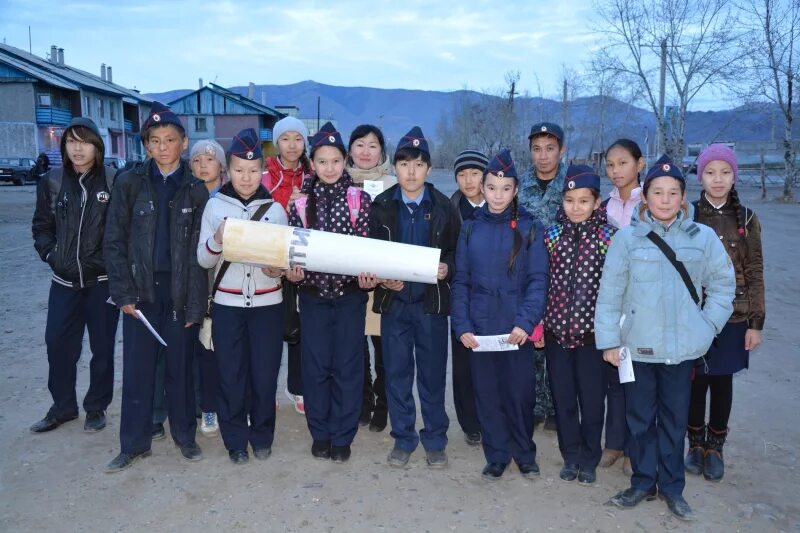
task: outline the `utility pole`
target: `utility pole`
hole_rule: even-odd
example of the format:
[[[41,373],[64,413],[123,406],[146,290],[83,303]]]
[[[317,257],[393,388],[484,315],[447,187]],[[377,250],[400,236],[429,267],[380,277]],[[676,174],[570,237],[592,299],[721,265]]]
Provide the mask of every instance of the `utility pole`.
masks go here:
[[[659,91],[659,97],[658,110],[659,116],[657,117],[658,133],[658,140],[657,155],[666,152],[666,130],[665,107],[666,66],[667,56],[666,52],[667,48],[666,38],[663,38],[661,42],[660,84]]]

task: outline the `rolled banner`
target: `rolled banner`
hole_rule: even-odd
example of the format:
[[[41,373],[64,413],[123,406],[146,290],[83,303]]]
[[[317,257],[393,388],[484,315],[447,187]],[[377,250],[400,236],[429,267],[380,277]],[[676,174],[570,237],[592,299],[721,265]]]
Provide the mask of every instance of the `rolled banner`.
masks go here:
[[[294,227],[230,218],[226,220],[223,238],[223,258],[228,261],[259,266],[270,266],[284,268],[299,266],[309,271],[356,276],[363,272],[376,274],[379,278],[432,284],[436,283],[440,256],[439,249]]]

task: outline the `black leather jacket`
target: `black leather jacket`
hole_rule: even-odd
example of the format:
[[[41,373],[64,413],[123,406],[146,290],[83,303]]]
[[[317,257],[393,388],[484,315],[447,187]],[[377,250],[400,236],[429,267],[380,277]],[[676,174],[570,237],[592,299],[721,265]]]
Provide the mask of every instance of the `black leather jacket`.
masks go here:
[[[118,307],[143,301],[150,302],[155,300],[153,253],[157,220],[157,199],[151,183],[151,165],[146,163],[121,173],[117,178],[107,220],[104,246],[111,298]],[[206,271],[198,265],[196,254],[203,209],[208,199],[208,192],[204,184],[193,176],[187,163],[183,160],[176,172],[181,184],[171,203],[170,210],[171,296],[179,319],[187,322],[200,323],[207,309],[208,279]]]
[[[450,282],[455,272],[455,254],[460,228],[460,216],[448,198],[429,184],[425,184],[432,201],[430,229],[430,246],[441,250],[440,261],[448,266],[448,276],[436,284],[426,285],[423,305],[425,313],[447,315],[450,311]],[[399,239],[398,222],[398,203],[394,196],[399,185],[394,185],[376,197],[372,205],[370,215],[370,237],[395,242]],[[375,313],[387,312],[395,293],[378,285],[374,294],[373,309]]]
[[[89,287],[107,279],[103,251],[103,239],[106,221],[106,215],[111,196],[111,178],[113,171],[104,167],[98,172],[94,171],[82,176],[67,167],[57,167],[52,169],[38,182],[35,212],[32,221],[32,231],[35,248],[41,259],[49,264],[54,273],[53,280],[62,285],[77,289]]]

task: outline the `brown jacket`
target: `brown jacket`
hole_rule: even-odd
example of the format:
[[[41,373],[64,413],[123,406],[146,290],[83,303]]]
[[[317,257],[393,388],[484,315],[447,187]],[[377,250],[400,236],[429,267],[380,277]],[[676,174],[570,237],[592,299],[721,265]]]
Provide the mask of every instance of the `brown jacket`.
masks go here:
[[[763,263],[760,222],[753,211],[730,200],[719,210],[712,206],[702,192],[700,201],[695,203],[695,220],[712,228],[717,233],[725,247],[734,265],[736,274],[736,294],[734,302],[734,311],[729,321],[734,322],[748,321],[748,329],[762,330],[765,318]],[[744,222],[744,236],[739,233],[739,218]]]

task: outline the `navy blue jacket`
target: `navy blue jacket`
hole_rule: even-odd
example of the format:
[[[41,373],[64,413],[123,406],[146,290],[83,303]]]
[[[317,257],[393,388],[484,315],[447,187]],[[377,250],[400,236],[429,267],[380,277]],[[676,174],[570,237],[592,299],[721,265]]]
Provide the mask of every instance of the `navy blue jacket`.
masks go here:
[[[522,246],[516,258],[513,270],[509,274],[508,263],[514,241],[514,233],[510,226],[511,214],[510,207],[500,214],[489,213],[487,203],[474,213],[474,219],[463,224],[459,237],[456,253],[456,271],[453,283],[451,321],[456,337],[468,332],[478,335],[496,335],[509,334],[515,326],[530,334],[543,317],[547,297],[549,257],[544,242],[544,230],[540,222],[524,209],[520,208],[516,227],[523,239]]]

